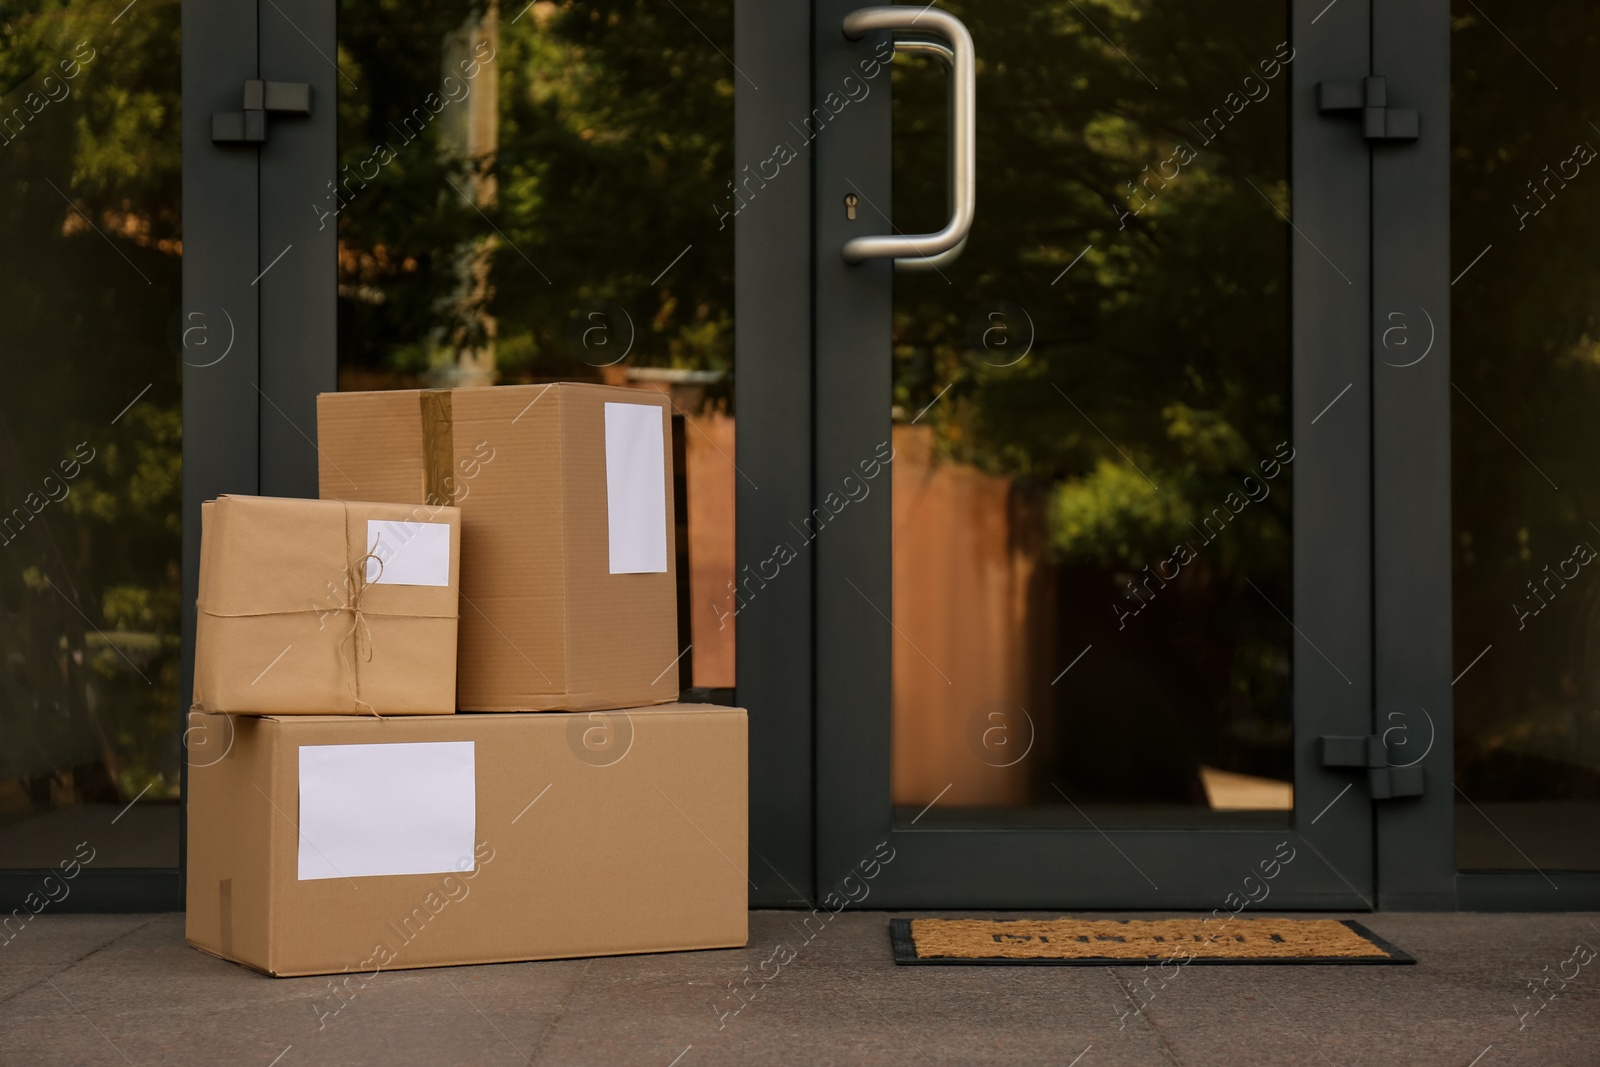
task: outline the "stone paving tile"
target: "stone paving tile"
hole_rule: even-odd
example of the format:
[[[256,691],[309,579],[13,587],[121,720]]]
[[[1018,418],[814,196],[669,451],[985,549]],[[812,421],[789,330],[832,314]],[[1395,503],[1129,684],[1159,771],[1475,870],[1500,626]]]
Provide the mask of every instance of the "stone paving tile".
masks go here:
[[[14,932],[12,937],[0,945],[0,966],[7,971],[17,965],[36,965],[61,966],[94,952],[133,930],[148,925],[158,917],[148,915],[81,915],[55,916],[45,912]],[[177,928],[181,936],[181,915]]]
[[[682,1067],[692,1064],[779,1063],[851,1064],[866,1063],[1067,1063],[1093,1042],[1088,1035],[1103,1023],[1103,1013],[1086,1007],[1092,1000],[1075,992],[1110,985],[1103,976],[1057,970],[1057,985],[1050,989],[1041,971],[1029,976],[1009,971],[1005,983],[972,968],[956,972],[866,970],[820,962],[807,969],[797,961],[732,1015],[709,1003],[704,989],[618,974],[590,977],[575,994],[564,1019],[546,1046],[553,1062],[666,1064],[682,1052]],[[1160,1062],[1155,1042],[1133,1040],[1113,1062]]]
[[[1559,969],[1579,939],[1600,945],[1600,924],[1593,915],[1368,914],[1361,921],[1420,959],[1406,967],[1288,966],[1183,968],[1161,988],[1159,977],[1145,986],[1143,1010],[1133,1011],[1129,992],[1151,974],[1138,968],[895,967],[888,952],[887,913],[846,910],[806,929],[804,912],[752,912],[750,945],[746,949],[390,972],[340,996],[326,978],[272,979],[186,947],[181,916],[41,916],[0,954],[0,1063],[229,1065],[606,1064],[682,1067],[728,1064],[1056,1064],[1065,1067],[1227,1064],[1425,1065],[1491,1067],[1523,1063],[1549,1067],[1600,1062],[1600,959],[1534,1015],[1525,982]],[[794,957],[775,967],[773,948],[782,942]]]

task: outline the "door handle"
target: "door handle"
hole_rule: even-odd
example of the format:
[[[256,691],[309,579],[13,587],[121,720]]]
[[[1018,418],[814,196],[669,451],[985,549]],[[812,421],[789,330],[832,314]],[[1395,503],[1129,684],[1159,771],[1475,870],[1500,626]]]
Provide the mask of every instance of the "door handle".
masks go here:
[[[957,83],[954,73],[954,50],[949,44],[930,38],[904,38],[893,41],[895,53],[922,54],[932,56],[944,62],[949,80],[948,105],[948,128],[954,131]],[[927,256],[894,259],[894,269],[901,271],[933,271],[949,264],[959,257],[966,247],[969,235],[963,234],[959,242],[943,252]],[[956,164],[956,144],[953,134],[949,142],[948,163],[953,174]],[[955,207],[954,180],[947,187],[947,208],[953,215]]]
[[[954,259],[963,248],[975,214],[976,150],[975,121],[976,110],[975,49],[969,32],[961,21],[943,10],[906,5],[862,8],[847,15],[841,24],[845,38],[854,41],[875,30],[925,35],[894,40],[895,50],[936,55],[946,59],[950,66],[951,89],[950,96],[951,143],[949,199],[952,215],[944,227],[935,233],[879,235],[851,238],[843,247],[844,260],[853,264],[876,258],[893,258],[900,269],[933,269]],[[928,36],[944,37],[944,42],[928,40]]]

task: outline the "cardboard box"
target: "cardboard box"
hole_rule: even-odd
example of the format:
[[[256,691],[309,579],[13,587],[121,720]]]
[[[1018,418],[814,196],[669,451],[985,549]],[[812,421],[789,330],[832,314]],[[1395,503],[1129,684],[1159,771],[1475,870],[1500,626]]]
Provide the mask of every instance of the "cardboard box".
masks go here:
[[[296,714],[376,713],[382,715],[447,714],[454,712],[461,528],[458,508],[348,501],[226,496],[203,503],[194,685],[194,706],[209,712]]]
[[[564,382],[552,385],[322,394],[318,399],[320,495],[456,504],[463,512],[461,639],[457,706],[461,711],[598,710],[676,701],[679,691],[670,408],[665,396],[646,391]]]
[[[744,710],[700,705],[673,705],[587,715],[534,714],[399,718],[191,716],[186,935],[192,946],[277,976],[349,972],[369,982],[381,971],[402,968],[742,946],[747,943],[747,722]]]

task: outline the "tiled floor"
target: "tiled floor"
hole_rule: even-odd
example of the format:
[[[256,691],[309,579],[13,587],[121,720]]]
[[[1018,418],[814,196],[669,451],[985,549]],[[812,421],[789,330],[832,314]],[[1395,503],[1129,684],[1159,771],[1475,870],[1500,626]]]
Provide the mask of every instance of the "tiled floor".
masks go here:
[[[1600,946],[1600,917],[1571,913],[1538,915],[1370,914],[1361,921],[1420,960],[1415,966],[1188,967],[1134,1012],[1130,988],[1145,977],[1138,968],[896,968],[888,955],[887,914],[844,912],[808,944],[788,912],[753,912],[747,950],[392,972],[344,1001],[331,995],[327,978],[270,979],[184,945],[181,916],[40,916],[0,950],[0,1065],[640,1064],[648,1067],[696,1067],[703,1064],[1600,1065],[1600,957],[1566,982],[1566,990],[1534,1000],[1525,983],[1548,976],[1551,991],[1579,941]],[[785,939],[799,954],[743,1005],[730,991]]]

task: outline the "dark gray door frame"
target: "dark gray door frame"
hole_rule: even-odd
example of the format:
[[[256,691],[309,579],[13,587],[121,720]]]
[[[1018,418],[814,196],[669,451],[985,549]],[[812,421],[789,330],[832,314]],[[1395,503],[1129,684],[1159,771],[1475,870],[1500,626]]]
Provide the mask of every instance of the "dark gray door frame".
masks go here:
[[[183,13],[184,303],[186,334],[183,377],[184,462],[184,643],[182,707],[191,697],[194,602],[197,593],[200,503],[223,493],[316,496],[315,396],[336,386],[336,231],[330,224],[319,230],[316,208],[325,190],[306,175],[334,175],[338,76],[327,57],[336,53],[334,4],[327,0],[281,0],[258,10],[255,0],[185,0]],[[268,119],[267,141],[260,145],[212,143],[212,114],[240,111],[245,79],[308,83],[311,88],[311,116]]]
[[[794,527],[810,514],[812,495],[812,155],[791,124],[807,116],[811,102],[811,5],[805,0],[734,0],[735,61],[749,78],[738,78],[735,108],[735,169],[757,173],[781,143],[799,153],[741,209],[735,222],[736,457],[742,475],[737,482],[736,554],[741,592],[737,619],[737,698],[750,713],[750,879],[754,906],[795,906],[813,899],[813,559]],[[789,546],[795,558],[779,566],[778,546]]]
[[[1317,81],[1361,76],[1369,62],[1369,9],[1366,0],[1345,0],[1343,18],[1312,27],[1316,12],[1295,4],[1292,148],[1296,223],[1309,241],[1289,233],[1294,283],[1295,617],[1328,659],[1300,638],[1295,646],[1297,815],[1291,830],[1261,831],[939,830],[894,825],[888,783],[891,630],[883,619],[892,598],[889,494],[876,492],[854,505],[811,544],[816,566],[817,892],[825,895],[887,839],[896,853],[874,882],[874,899],[893,907],[1025,907],[1214,908],[1286,837],[1302,856],[1274,886],[1278,907],[1365,908],[1373,906],[1373,819],[1365,788],[1352,772],[1322,768],[1318,735],[1367,734],[1372,718],[1372,651],[1369,374],[1366,323],[1369,319],[1368,151],[1345,127],[1317,115]],[[890,215],[889,99],[876,92],[835,118],[815,141],[815,476],[818,496],[889,438],[891,269],[882,261],[849,267],[837,252],[852,232],[835,204],[854,187],[869,204]],[[817,0],[813,43],[816,88],[838,84],[879,41],[846,44],[838,29],[853,0]],[[1336,417],[1317,418],[1348,387]],[[1120,861],[1102,836],[1137,863]]]
[[[255,150],[222,148],[211,143],[211,114],[240,110],[243,78],[257,76],[257,38],[254,0],[185,0],[183,7],[183,303],[185,327],[201,329],[185,336],[182,378],[183,418],[183,635],[178,716],[182,719],[191,701],[201,502],[224,492],[255,493],[259,487],[259,414],[253,386],[259,375],[260,313],[252,280],[259,271],[259,174]],[[187,759],[183,793],[187,797]]]
[[[1372,12],[1372,75],[1387,78],[1388,105],[1420,113],[1420,138],[1412,144],[1373,143],[1371,169],[1373,207],[1372,370],[1375,669],[1374,731],[1402,730],[1406,746],[1390,746],[1392,762],[1411,762],[1424,746],[1425,794],[1375,805],[1378,906],[1396,910],[1584,910],[1600,908],[1600,872],[1456,871],[1453,683],[1469,664],[1453,662],[1452,532],[1450,151],[1451,139],[1450,2],[1423,0],[1408,4],[1378,4]]]
[[[314,206],[326,190],[306,175],[335,175],[337,94],[335,4],[329,0],[282,0],[259,6],[252,0],[183,0],[183,307],[185,332],[183,380],[183,634],[179,719],[191,700],[201,503],[222,493],[316,496],[315,396],[336,387],[336,230],[331,224],[319,230]],[[266,142],[258,146],[212,143],[212,114],[240,111],[246,79],[305,83],[311,87],[311,115],[268,119]]]
[[[1424,795],[1383,801],[1376,805],[1378,905],[1389,910],[1435,910],[1456,908],[1454,814],[1450,382],[1450,0],[1420,0],[1414,4],[1374,4],[1370,75],[1387,78],[1388,106],[1420,112],[1420,138],[1408,143],[1372,142],[1371,165],[1373,257],[1370,347],[1372,363],[1375,693],[1373,729],[1381,735],[1398,726],[1406,744],[1390,746],[1390,762],[1409,764],[1426,744]],[[1419,363],[1413,343],[1432,348]]]
[[[260,50],[259,75],[262,79],[309,84],[313,111],[309,117],[269,118],[268,141],[259,148],[259,306],[261,315],[258,408],[260,494],[314,497],[318,494],[315,399],[319,393],[337,390],[337,220],[323,214],[330,203],[330,185],[338,181],[337,104],[342,73],[337,70],[336,0],[273,0],[259,8]]]
[[[259,377],[260,311],[253,281],[259,271],[259,167],[255,149],[213,145],[211,114],[240,110],[244,78],[258,76],[256,6],[253,0],[186,0],[183,11],[183,227],[185,240],[183,286],[185,325],[201,328],[186,338],[182,385],[184,437],[183,461],[184,631],[181,707],[192,697],[194,604],[197,593],[200,502],[223,492],[255,493],[259,487],[259,416],[254,384]]]

